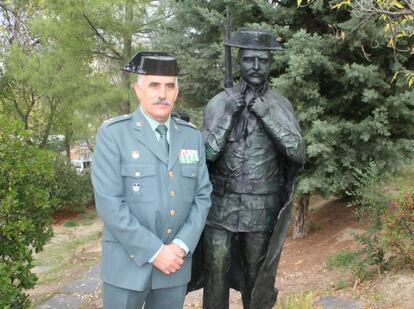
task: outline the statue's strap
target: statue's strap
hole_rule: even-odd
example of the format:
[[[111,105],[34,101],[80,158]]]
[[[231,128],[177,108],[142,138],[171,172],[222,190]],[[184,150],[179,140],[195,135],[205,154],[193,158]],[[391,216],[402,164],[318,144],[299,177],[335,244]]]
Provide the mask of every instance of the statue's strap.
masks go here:
[[[251,180],[245,180],[230,178],[220,177],[220,178],[212,176],[210,179],[213,185],[213,192],[215,195],[222,196],[227,192],[246,194],[269,194],[276,193],[280,192],[280,180],[276,179],[263,181]]]

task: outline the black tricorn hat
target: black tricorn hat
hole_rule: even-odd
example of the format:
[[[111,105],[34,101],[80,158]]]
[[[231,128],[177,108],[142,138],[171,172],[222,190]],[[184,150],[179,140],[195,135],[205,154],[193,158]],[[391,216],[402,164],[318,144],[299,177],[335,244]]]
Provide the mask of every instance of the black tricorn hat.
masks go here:
[[[176,59],[164,52],[138,52],[126,66],[122,70],[126,72],[147,75],[177,76],[179,71]]]
[[[250,28],[242,27],[237,30],[224,45],[246,49],[269,50],[275,50],[282,51],[284,50],[273,33],[267,30],[254,29]]]

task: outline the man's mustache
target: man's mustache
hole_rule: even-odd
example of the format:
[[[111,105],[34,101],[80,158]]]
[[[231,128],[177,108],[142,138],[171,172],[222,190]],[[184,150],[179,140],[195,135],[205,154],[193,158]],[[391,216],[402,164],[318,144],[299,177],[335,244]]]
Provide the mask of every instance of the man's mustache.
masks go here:
[[[157,99],[153,101],[152,104],[153,105],[159,104],[171,106],[173,104],[170,100],[166,99]]]

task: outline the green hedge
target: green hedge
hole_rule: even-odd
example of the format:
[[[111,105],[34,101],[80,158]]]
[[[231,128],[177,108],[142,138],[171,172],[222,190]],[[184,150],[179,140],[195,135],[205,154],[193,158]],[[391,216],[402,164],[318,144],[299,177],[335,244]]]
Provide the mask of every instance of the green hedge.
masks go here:
[[[7,118],[0,116],[0,240],[0,308],[27,308],[29,301],[23,290],[33,287],[37,278],[31,271],[34,252],[39,252],[52,234],[51,223],[52,208],[51,193],[54,174],[53,161],[53,154],[32,145],[30,137],[26,131],[16,123]]]
[[[93,191],[91,182],[90,173],[87,171],[80,175],[77,174],[75,169],[68,161],[65,157],[60,156],[56,156],[51,164],[52,164],[55,171],[55,176],[53,180],[52,191],[51,195],[52,199],[53,209],[56,210],[60,208],[82,208],[87,207],[88,204],[93,197]]]

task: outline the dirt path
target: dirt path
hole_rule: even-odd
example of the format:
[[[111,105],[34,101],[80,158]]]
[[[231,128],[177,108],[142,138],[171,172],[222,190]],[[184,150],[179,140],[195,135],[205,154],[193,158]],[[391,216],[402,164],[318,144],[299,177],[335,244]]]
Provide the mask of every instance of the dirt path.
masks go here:
[[[40,303],[56,294],[58,290],[78,279],[91,267],[99,263],[101,250],[100,239],[102,228],[102,222],[97,218],[87,224],[69,228],[60,223],[53,226],[54,234],[52,238],[45,246],[43,251],[39,254],[35,256],[35,266],[32,271],[36,273],[39,279],[34,289],[27,291],[32,302],[32,307],[36,307]]]
[[[294,293],[298,291],[317,290],[322,290],[329,289],[334,283],[338,273],[334,271],[328,271],[324,264],[328,257],[343,249],[349,249],[355,246],[353,239],[352,234],[359,231],[363,228],[355,219],[353,212],[344,202],[334,201],[315,200],[311,202],[313,206],[311,213],[311,225],[314,230],[307,238],[300,240],[293,240],[289,234],[283,250],[283,251],[276,283],[282,295]]]
[[[409,309],[414,308],[414,272],[409,270],[388,273],[369,281],[363,282],[354,290],[352,276],[339,270],[328,270],[325,264],[328,257],[336,254],[339,250],[355,248],[356,244],[352,234],[363,231],[365,227],[363,223],[357,222],[352,208],[346,207],[346,203],[339,201],[328,201],[314,198],[311,202],[312,207],[311,214],[312,232],[310,236],[302,240],[293,240],[289,234],[282,255],[276,285],[279,290],[279,300],[285,299],[289,296],[311,292],[314,300],[327,295],[349,299],[359,299],[365,304],[364,309],[372,308],[389,309],[387,308]],[[45,282],[38,285],[31,293],[33,299],[39,299],[51,296],[65,285],[85,275],[85,270],[99,263],[100,247],[100,241],[98,237],[74,250],[64,267],[68,273],[57,282]],[[92,224],[69,229],[60,225],[55,227],[55,235],[46,247],[46,251],[50,250],[60,244],[65,244],[77,239],[83,239],[100,232],[102,226],[98,218]],[[202,300],[202,291],[196,291],[187,296],[185,308],[201,308]],[[231,309],[242,309],[240,294],[232,290],[230,299]],[[99,292],[91,296],[87,305],[80,308],[100,308],[100,297]],[[47,271],[40,276],[45,276]]]
[[[304,240],[293,240],[289,235],[283,251],[276,283],[281,298],[294,294],[311,291],[316,298],[323,295],[331,295],[340,297],[360,299],[366,304],[366,308],[375,308],[386,309],[390,308],[407,309],[414,308],[414,272],[409,270],[394,271],[360,284],[354,290],[354,280],[350,274],[336,269],[329,270],[325,264],[327,258],[334,255],[341,250],[355,249],[357,245],[352,234],[363,232],[366,227],[363,223],[356,220],[353,207],[346,207],[346,202],[336,201],[328,201],[318,198],[311,201],[312,208],[311,215],[311,223],[315,230]]]

